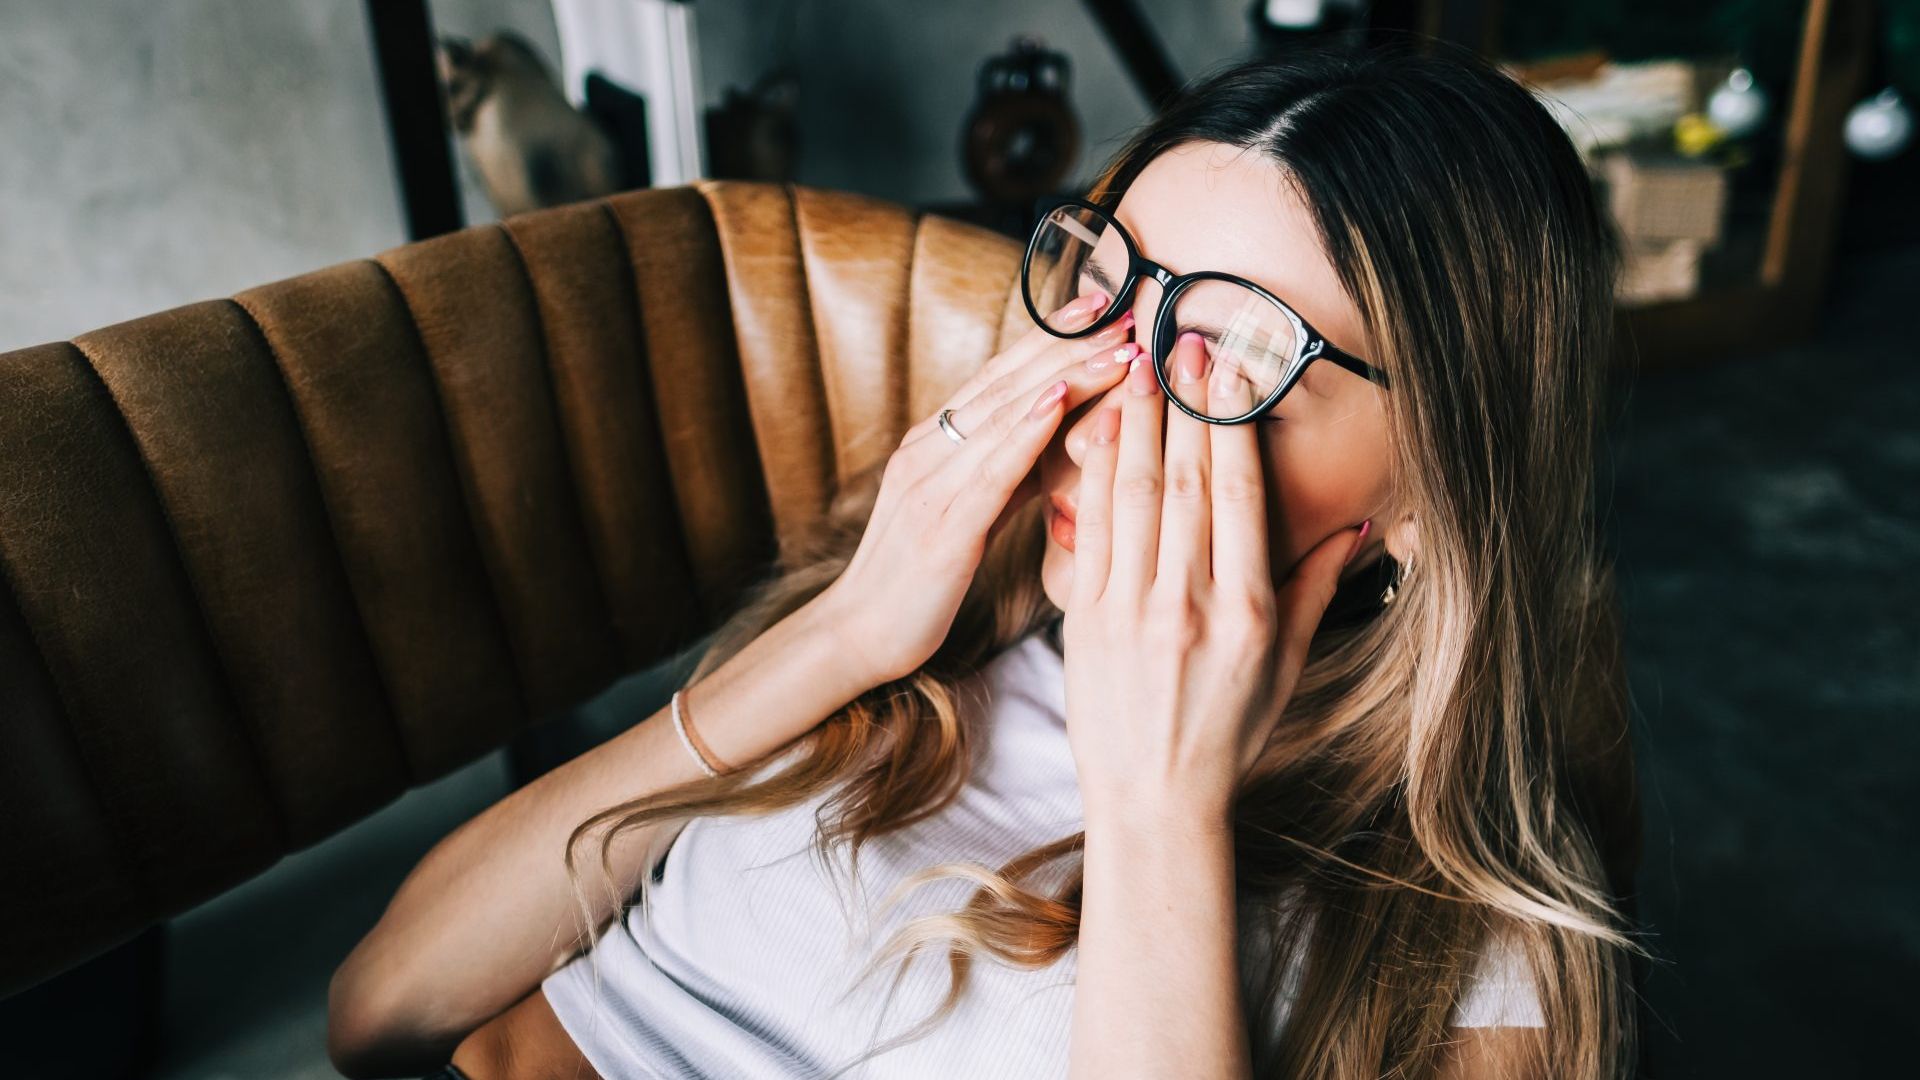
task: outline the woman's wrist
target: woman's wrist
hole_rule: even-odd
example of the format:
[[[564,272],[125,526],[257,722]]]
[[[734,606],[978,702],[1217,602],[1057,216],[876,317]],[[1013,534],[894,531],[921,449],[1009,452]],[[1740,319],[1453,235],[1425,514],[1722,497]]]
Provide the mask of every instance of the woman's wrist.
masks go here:
[[[1099,799],[1087,805],[1077,983],[1072,1030],[1072,1076],[1103,1077],[1119,1072],[1141,1075],[1247,1076],[1244,1021],[1236,975],[1237,926],[1234,841],[1224,816],[1198,800],[1164,797],[1143,791],[1138,798]],[[1168,1018],[1165,1001],[1181,1002],[1178,1014]]]
[[[867,642],[860,639],[866,632],[857,622],[840,593],[829,586],[791,615],[796,632],[805,635],[814,648],[825,677],[844,692],[848,701],[861,694],[901,676],[897,673],[881,671],[868,661]]]
[[[683,688],[681,703],[685,725],[712,757],[739,767],[782,749],[875,684],[846,655],[832,629],[833,612],[825,606],[809,603],[777,622],[710,674]]]
[[[1119,836],[1125,843],[1158,843],[1170,840],[1188,840],[1221,832],[1232,832],[1231,800],[1220,797],[1158,790],[1142,784],[1128,789],[1109,792],[1082,790],[1083,821],[1086,832]]]
[[[829,585],[794,614],[803,625],[823,641],[831,642],[832,656],[830,660],[843,684],[860,687],[850,697],[909,674],[885,665],[886,641],[881,641],[882,633],[869,626],[863,616],[873,608],[862,599],[849,594],[842,578]]]

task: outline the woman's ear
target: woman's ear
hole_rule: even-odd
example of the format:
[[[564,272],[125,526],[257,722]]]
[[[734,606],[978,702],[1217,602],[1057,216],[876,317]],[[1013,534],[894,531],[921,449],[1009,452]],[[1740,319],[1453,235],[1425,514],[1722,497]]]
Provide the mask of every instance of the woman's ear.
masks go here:
[[[1412,513],[1407,513],[1390,524],[1382,533],[1382,541],[1387,553],[1401,566],[1409,566],[1418,559],[1419,537],[1416,519]]]

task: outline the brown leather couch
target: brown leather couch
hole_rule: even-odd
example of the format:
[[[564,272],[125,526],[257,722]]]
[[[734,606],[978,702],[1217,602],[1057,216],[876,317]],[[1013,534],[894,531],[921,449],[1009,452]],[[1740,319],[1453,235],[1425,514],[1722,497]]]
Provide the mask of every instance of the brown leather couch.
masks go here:
[[[907,426],[1029,323],[1016,291],[1020,245],[996,233],[865,197],[792,185],[706,181],[527,214],[0,357],[0,911],[0,997],[54,975],[240,882],[636,670],[666,658],[706,630],[795,530],[820,513],[841,479],[887,455]]]

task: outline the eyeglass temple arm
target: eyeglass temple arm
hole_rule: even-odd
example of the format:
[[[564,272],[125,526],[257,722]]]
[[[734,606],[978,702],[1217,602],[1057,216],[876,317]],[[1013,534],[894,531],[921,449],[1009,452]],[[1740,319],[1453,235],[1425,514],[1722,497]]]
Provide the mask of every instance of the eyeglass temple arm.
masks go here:
[[[1320,356],[1331,361],[1361,377],[1374,382],[1385,388],[1389,386],[1387,372],[1323,340],[1323,346]]]

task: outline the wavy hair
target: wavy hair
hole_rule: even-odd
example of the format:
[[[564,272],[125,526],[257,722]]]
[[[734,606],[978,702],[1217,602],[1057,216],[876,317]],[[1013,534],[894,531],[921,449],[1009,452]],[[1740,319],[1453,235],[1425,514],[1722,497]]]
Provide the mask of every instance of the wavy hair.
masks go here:
[[[1499,932],[1530,960],[1546,1024],[1542,1070],[1561,1078],[1616,1077],[1631,1069],[1636,1037],[1628,962],[1640,949],[1622,907],[1640,850],[1613,570],[1597,533],[1596,482],[1621,244],[1568,137],[1524,85],[1464,49],[1351,52],[1311,51],[1220,66],[1190,84],[1120,148],[1086,197],[1111,208],[1155,155],[1198,139],[1249,149],[1279,167],[1311,208],[1321,241],[1395,385],[1387,404],[1396,504],[1413,507],[1420,531],[1416,574],[1380,561],[1399,589],[1392,605],[1378,604],[1379,576],[1349,578],[1315,637],[1285,721],[1234,806],[1237,887],[1244,909],[1261,917],[1261,971],[1246,1006],[1257,1077],[1375,1078],[1430,1075],[1449,1041],[1446,1023],[1477,953]],[[846,844],[855,868],[861,844],[940,812],[967,782],[973,739],[959,698],[985,661],[1060,615],[1041,590],[1042,510],[1037,499],[991,543],[945,643],[918,672],[862,694],[786,749],[780,769],[742,769],[609,807],[575,829],[565,855],[576,888],[575,847],[598,830],[603,870],[615,835],[643,824],[700,815],[774,812],[818,796],[816,848]],[[925,869],[902,887],[956,875],[979,886],[960,910],[910,921],[887,940],[874,962],[944,944],[953,979],[944,1002],[915,1032],[952,1011],[976,956],[1044,968],[1076,945],[1082,885],[1079,832],[994,868],[954,861]],[[696,681],[830,584],[851,559],[874,503],[880,465],[846,483],[816,529],[789,550],[720,629],[692,673]],[[1291,995],[1284,1026],[1269,1023],[1282,992]],[[1067,871],[1051,889],[1035,885],[1048,867]]]

